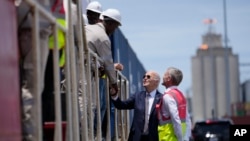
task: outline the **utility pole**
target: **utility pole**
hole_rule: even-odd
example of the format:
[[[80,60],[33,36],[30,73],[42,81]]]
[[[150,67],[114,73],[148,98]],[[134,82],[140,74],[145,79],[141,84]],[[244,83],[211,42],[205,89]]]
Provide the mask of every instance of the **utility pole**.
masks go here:
[[[226,0],[223,0],[223,5],[224,21],[224,36],[225,52],[225,67],[226,71],[225,76],[225,88],[226,88],[225,92],[227,103],[226,108],[227,106],[227,116],[231,116],[231,99],[230,86],[229,81],[230,83],[229,67],[229,50],[228,45],[227,28],[227,15],[226,4]]]

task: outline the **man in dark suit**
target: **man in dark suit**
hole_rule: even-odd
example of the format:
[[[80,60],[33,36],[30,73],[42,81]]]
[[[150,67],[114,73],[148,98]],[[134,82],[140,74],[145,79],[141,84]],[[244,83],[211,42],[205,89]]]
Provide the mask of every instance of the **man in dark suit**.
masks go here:
[[[115,94],[112,95],[112,91],[111,93],[112,101],[116,108],[119,109],[134,109],[134,115],[132,125],[131,127],[129,136],[128,141],[158,141],[158,129],[157,131],[158,121],[156,108],[156,104],[159,102],[162,95],[157,89],[159,85],[160,79],[160,78],[159,74],[153,71],[148,71],[143,77],[143,85],[145,89],[145,91],[138,92],[130,96],[127,100],[121,101],[119,97]]]

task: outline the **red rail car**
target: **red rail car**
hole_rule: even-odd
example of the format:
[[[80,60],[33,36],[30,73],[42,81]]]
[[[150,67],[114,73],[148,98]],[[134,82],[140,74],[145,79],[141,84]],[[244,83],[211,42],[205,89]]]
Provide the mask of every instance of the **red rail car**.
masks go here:
[[[0,17],[1,21],[0,26],[0,79],[1,77],[0,86],[0,141],[21,141],[21,136],[20,107],[19,82],[19,72],[18,65],[19,63],[18,58],[17,35],[16,13],[16,9],[14,4],[14,0],[0,0]]]

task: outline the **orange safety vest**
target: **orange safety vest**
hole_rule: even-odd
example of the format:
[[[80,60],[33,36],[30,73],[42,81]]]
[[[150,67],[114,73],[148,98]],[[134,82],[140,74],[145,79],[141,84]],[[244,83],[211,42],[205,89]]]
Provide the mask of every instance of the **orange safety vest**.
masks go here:
[[[183,94],[177,89],[173,89],[168,92],[164,93],[164,95],[163,96],[167,94],[174,98],[177,104],[179,116],[181,120],[181,121],[185,121],[186,119],[186,100]],[[158,111],[157,113],[159,121],[163,124],[171,120],[171,117],[166,117],[162,115],[162,111],[160,110],[162,105],[162,99],[156,106],[157,111]]]
[[[167,116],[162,115],[162,110],[161,112],[162,106],[162,100],[164,96],[165,95],[167,94],[174,98],[177,104],[178,113],[181,121],[182,131],[183,136],[186,131],[186,123],[185,125],[186,117],[186,106],[187,106],[185,97],[184,96],[178,89],[173,89],[168,92],[164,93],[164,94],[160,102],[156,106],[157,114],[159,121],[158,131],[159,137],[159,141],[177,141],[177,139],[175,135],[173,126],[171,121],[171,117],[170,116],[166,117]]]

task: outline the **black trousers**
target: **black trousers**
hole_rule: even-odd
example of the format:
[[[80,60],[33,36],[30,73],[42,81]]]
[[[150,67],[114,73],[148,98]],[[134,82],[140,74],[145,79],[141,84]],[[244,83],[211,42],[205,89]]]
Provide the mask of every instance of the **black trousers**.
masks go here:
[[[147,134],[142,134],[141,137],[140,141],[149,141],[149,135]]]

